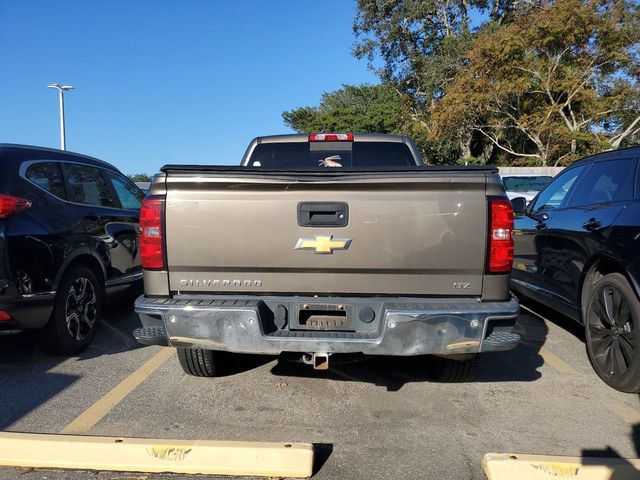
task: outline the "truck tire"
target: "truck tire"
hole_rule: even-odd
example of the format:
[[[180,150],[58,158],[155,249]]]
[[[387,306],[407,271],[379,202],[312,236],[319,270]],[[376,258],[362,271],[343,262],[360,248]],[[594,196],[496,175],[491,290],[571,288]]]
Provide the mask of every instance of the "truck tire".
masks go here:
[[[218,375],[219,369],[217,352],[198,348],[177,348],[177,351],[179,362],[185,373],[193,376],[202,377],[214,377]]]
[[[64,275],[58,287],[54,303],[54,308],[51,318],[43,330],[39,332],[39,342],[41,347],[45,352],[55,355],[74,355],[78,354],[87,348],[94,338],[101,311],[104,296],[102,286],[91,269],[83,265],[77,265],[71,267]]]
[[[438,357],[432,357],[430,363],[431,375],[434,380],[438,382],[449,383],[462,383],[470,381],[472,379],[475,369],[476,359],[475,355],[473,358],[465,360],[456,360],[448,358]]]
[[[622,392],[635,393],[640,392],[640,303],[634,291],[624,275],[617,273],[612,273],[599,278],[589,293],[585,302],[584,318],[586,347],[589,359],[596,373],[607,385]]]

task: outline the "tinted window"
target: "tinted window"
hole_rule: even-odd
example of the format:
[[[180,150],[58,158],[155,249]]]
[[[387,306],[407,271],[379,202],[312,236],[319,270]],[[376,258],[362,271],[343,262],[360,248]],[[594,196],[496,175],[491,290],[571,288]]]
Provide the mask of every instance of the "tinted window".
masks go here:
[[[248,165],[252,167],[271,168],[321,169],[328,168],[399,167],[416,166],[415,161],[408,146],[402,143],[386,142],[335,142],[317,143],[312,146],[308,141],[299,143],[272,143],[260,144],[256,146],[250,158]]]
[[[117,175],[110,173],[106,173],[120,201],[121,207],[125,209],[139,209],[144,195],[140,189],[139,189],[126,179]]]
[[[286,168],[309,167],[309,144],[305,142],[303,143],[274,143],[260,144],[256,146],[250,158],[249,166],[267,168]]]
[[[314,145],[314,149],[309,151],[309,160],[305,167],[305,168],[309,168],[309,164],[312,168],[318,168],[322,169],[327,168],[348,168],[352,166],[352,152],[351,148],[346,148],[342,145],[340,146],[344,148],[319,148]]]
[[[504,186],[507,191],[523,192],[536,191],[541,191],[552,180],[552,176],[528,176],[520,177],[512,176],[514,177],[505,176],[503,179]]]
[[[64,199],[66,198],[65,193],[64,184],[61,173],[60,168],[58,163],[50,162],[45,162],[41,163],[36,163],[29,166],[25,173],[26,178],[40,187],[49,192],[57,197]]]
[[[580,180],[570,201],[570,206],[582,206],[619,201],[630,200],[633,196],[633,185],[635,168],[636,164],[635,159],[620,159],[594,163],[584,177]]]
[[[636,171],[636,187],[635,192],[636,190],[635,197],[636,199],[640,199],[640,162],[638,162],[638,165]]]
[[[89,166],[76,164],[63,163],[63,167],[69,192],[69,200],[79,203],[93,205],[112,207],[116,206],[112,197],[111,192],[106,182],[97,168]]]
[[[535,211],[548,210],[560,207],[578,176],[583,172],[585,167],[582,165],[562,172],[539,194],[532,209]]]
[[[398,167],[415,166],[416,163],[408,146],[402,143],[382,142],[355,142],[353,145],[353,167]]]

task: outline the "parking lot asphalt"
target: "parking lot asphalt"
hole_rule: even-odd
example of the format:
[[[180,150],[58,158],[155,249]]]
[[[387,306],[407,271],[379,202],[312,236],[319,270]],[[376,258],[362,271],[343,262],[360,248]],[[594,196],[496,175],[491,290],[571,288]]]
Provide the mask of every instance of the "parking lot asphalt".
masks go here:
[[[266,357],[233,357],[233,369],[227,376],[213,379],[189,377],[182,372],[175,355],[159,347],[139,347],[129,334],[139,323],[128,299],[106,309],[94,344],[78,358],[51,357],[39,351],[32,334],[0,335],[0,428],[6,431],[54,433],[69,432],[99,435],[155,438],[313,442],[316,446],[315,479],[368,479],[409,478],[436,479],[482,479],[481,458],[490,451],[564,455],[636,457],[640,455],[640,404],[638,396],[616,392],[600,382],[587,360],[580,328],[564,318],[537,305],[530,305],[537,315],[523,309],[517,324],[524,341],[513,351],[482,355],[473,383],[443,384],[431,381],[426,363],[417,358],[378,358],[355,364],[334,366],[327,372],[313,371],[310,367]],[[0,479],[78,479],[147,480],[177,477],[168,475],[1,468]]]

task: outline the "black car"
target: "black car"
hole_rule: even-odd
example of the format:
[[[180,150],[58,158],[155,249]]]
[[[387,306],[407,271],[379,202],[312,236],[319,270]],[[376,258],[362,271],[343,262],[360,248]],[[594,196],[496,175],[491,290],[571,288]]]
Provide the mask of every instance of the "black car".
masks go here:
[[[588,355],[596,373],[609,385],[624,392],[639,392],[640,388],[640,179],[639,167],[640,147],[605,152],[582,159],[561,172],[525,209],[523,198],[512,200],[516,214],[514,233],[515,250],[512,277],[512,288],[519,293],[550,306],[584,324]]]
[[[139,284],[142,276],[138,252],[139,236],[139,212],[143,193],[111,164],[90,157],[58,150],[20,145],[0,144],[0,330],[41,329],[40,336],[43,349],[56,354],[75,354],[87,347],[93,338],[102,305],[109,296]]]

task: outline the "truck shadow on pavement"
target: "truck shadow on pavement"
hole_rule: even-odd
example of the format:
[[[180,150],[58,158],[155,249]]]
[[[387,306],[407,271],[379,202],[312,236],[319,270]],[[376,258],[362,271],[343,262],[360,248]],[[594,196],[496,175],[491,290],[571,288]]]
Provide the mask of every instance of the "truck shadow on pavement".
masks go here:
[[[521,313],[527,315],[531,315],[526,309],[530,309],[554,324],[568,332],[583,343],[585,342],[585,337],[584,326],[578,322],[547,306],[530,299],[526,298],[520,299],[521,307]]]
[[[106,355],[111,355],[142,347],[132,337],[130,333],[139,323],[138,316],[133,312],[130,301],[125,301],[105,307],[94,341],[83,353],[76,357],[52,356],[42,351],[38,345],[38,332],[2,333],[0,337],[0,403],[0,430],[6,429],[20,419],[72,385],[80,377],[76,375],[54,372],[56,367],[67,360],[82,361]]]
[[[94,358],[103,355],[111,355],[144,347],[135,340],[132,335],[133,330],[141,326],[138,315],[133,310],[133,299],[129,297],[125,297],[120,301],[110,304],[104,309],[98,331],[94,340],[91,344],[79,357],[80,360]]]
[[[539,352],[546,340],[548,333],[548,328],[542,320],[526,312],[521,312],[517,320],[514,331],[522,336],[518,346],[513,351],[499,352],[492,352],[479,355],[479,359],[474,381],[490,382],[523,381],[521,382],[534,381],[540,378],[542,374],[537,370],[545,363]]]
[[[334,364],[326,371],[313,371],[309,365],[281,360],[270,370],[274,375],[301,377],[318,377],[341,381],[365,382],[385,387],[389,391],[399,391],[406,383],[423,382],[436,382],[433,373],[433,359],[427,356],[411,357],[369,357],[361,362],[345,364]],[[471,382],[531,382],[540,378],[541,374],[538,370],[545,362],[538,352],[545,341],[548,331],[544,322],[538,318],[525,312],[519,316],[516,326],[516,332],[522,335],[521,343],[513,351],[485,353],[478,356]]]

